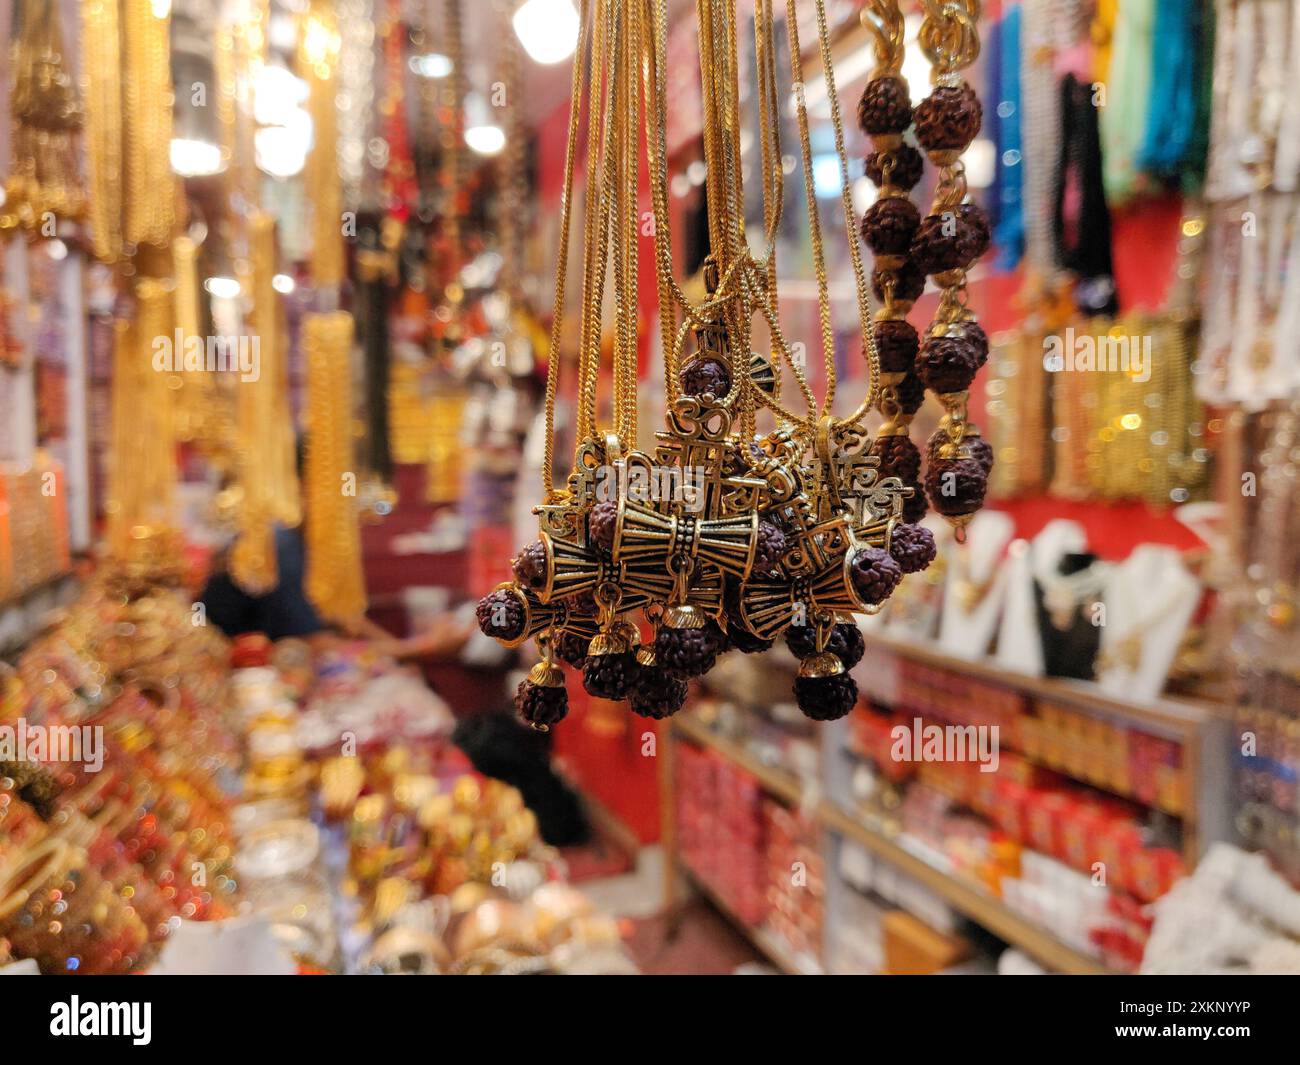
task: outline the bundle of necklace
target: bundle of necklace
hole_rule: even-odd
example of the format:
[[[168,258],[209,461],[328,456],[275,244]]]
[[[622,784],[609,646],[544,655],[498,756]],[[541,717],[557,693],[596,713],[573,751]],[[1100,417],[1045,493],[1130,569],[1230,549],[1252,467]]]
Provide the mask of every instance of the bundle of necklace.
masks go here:
[[[706,673],[725,649],[764,652],[780,634],[802,662],[795,684],[796,702],[814,720],[847,715],[858,695],[849,671],[864,651],[852,614],[878,611],[906,573],[925,569],[936,553],[930,531],[903,522],[905,505],[918,494],[896,474],[887,476],[861,422],[886,394],[881,363],[860,250],[849,245],[869,373],[865,398],[848,418],[832,417],[836,380],[829,296],[815,195],[804,93],[795,92],[824,349],[826,390],[819,404],[779,322],[774,249],[783,201],[774,17],[770,0],[756,0],[754,29],[765,251],[755,256],[746,240],[740,151],[737,25],[733,6],[720,0],[697,0],[710,246],[704,301],[693,305],[673,276],[666,159],[665,0],[584,5],[574,68],[547,399],[547,438],[539,537],[514,559],[515,578],[479,601],[482,631],[512,646],[534,637],[543,656],[515,696],[518,711],[533,726],[543,730],[566,716],[567,698],[557,657],[580,667],[589,694],[628,703],[641,716],[665,717],[684,705],[688,679]],[[968,87],[948,83],[977,52],[973,11],[936,8],[925,38],[941,82],[928,108],[923,143],[945,170],[939,207],[956,218],[956,237],[925,239],[926,263],[952,293],[941,306],[938,338],[976,346],[961,284],[981,227],[954,197],[961,186],[958,157],[977,127],[979,107]],[[665,374],[666,424],[651,452],[636,449],[638,148],[643,97]],[[575,457],[567,485],[555,486],[551,472],[575,149],[584,109],[589,120]],[[987,470],[975,457],[963,405],[946,387],[947,435],[933,464],[957,484],[956,495],[935,491],[936,505],[960,523],[979,503]],[[819,49],[836,142],[846,226],[853,231],[847,162],[823,0],[814,0]],[[616,308],[612,356],[612,426],[598,426],[602,298],[611,257]],[[785,23],[797,91],[803,86],[796,0],[787,0]],[[771,356],[750,354],[754,316],[766,323]],[[787,372],[797,385],[803,411],[788,406],[781,392]],[[645,642],[627,614],[641,609],[654,635]],[[771,417],[776,428],[759,433],[759,412]],[[907,297],[896,285],[888,305]]]
[[[16,9],[12,53],[14,69],[10,106],[13,122],[11,150],[12,165],[0,222],[0,229],[10,219],[28,229],[47,234],[48,216],[78,218],[84,213],[86,201],[78,163],[79,139],[84,117],[70,65],[65,58],[59,4],[30,0]]]

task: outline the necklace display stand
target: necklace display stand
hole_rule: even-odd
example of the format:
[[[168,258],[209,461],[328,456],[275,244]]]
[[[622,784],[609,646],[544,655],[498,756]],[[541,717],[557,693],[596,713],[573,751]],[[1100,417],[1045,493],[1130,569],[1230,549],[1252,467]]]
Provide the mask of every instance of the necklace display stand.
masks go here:
[[[1187,570],[1177,549],[1163,545],[1145,544],[1136,548],[1128,559],[1114,567],[1104,589],[1106,612],[1096,676],[1103,689],[1136,700],[1155,700],[1162,694],[1169,672],[1202,593],[1201,584]]]
[[[1067,554],[1086,551],[1086,532],[1078,522],[1058,519],[1048,523],[1031,542],[1018,541],[1010,546],[1006,565],[1006,598],[999,631],[995,661],[1008,670],[1039,677],[1046,672],[1039,624],[1035,581],[1044,588],[1054,578],[1059,576],[1061,559]]]
[[[998,625],[1007,586],[1007,569],[1003,564],[1005,554],[1014,534],[1014,523],[1006,513],[982,510],[968,526],[966,544],[952,546],[950,567],[946,581],[939,642],[944,651],[964,659],[979,659],[988,652]]]

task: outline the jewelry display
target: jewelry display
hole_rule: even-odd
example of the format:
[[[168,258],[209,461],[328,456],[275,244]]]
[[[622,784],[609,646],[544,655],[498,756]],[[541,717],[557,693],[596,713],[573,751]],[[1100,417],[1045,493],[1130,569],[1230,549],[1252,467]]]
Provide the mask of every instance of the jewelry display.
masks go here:
[[[1104,689],[1139,699],[1156,699],[1162,693],[1184,635],[1203,593],[1200,584],[1186,569],[1176,549],[1146,543],[1136,548],[1128,558],[1115,566],[1108,577],[1103,597],[1106,607],[1106,622],[1101,631],[1101,648],[1097,663],[1097,679]],[[1161,589],[1154,600],[1151,589]]]
[[[268,215],[256,211],[249,220],[250,265],[244,279],[252,296],[251,324],[258,343],[260,369],[256,380],[240,380],[237,393],[238,475],[242,494],[239,511],[239,537],[231,550],[231,572],[238,584],[252,594],[263,594],[278,585],[274,539],[276,525],[295,526],[302,520],[296,468],[293,422],[289,409],[288,362],[282,329],[280,299],[273,285],[276,268],[275,221]]]
[[[351,441],[351,387],[349,359],[353,335],[352,317],[344,312],[310,315],[304,320],[302,341],[307,360],[307,401],[308,437],[303,494],[306,517],[307,568],[305,586],[308,595],[323,617],[342,620],[359,617],[365,612],[366,603],[355,492],[348,489],[347,479],[354,476]]]
[[[0,207],[0,230],[10,218],[27,230],[46,234],[49,218],[77,220],[85,213],[86,201],[78,158],[84,116],[65,50],[59,4],[53,0],[30,0],[16,7],[12,49],[13,81],[8,103],[13,121],[10,143],[11,171],[5,186],[5,202]]]
[[[858,694],[843,657],[828,649],[844,615],[878,611],[905,573],[925,568],[935,555],[929,530],[901,525],[909,489],[895,476],[883,476],[860,419],[878,403],[882,380],[865,276],[856,243],[850,245],[869,373],[867,396],[848,419],[831,417],[836,377],[818,214],[809,175],[805,174],[826,366],[826,396],[818,403],[776,319],[771,234],[779,221],[783,181],[776,159],[773,15],[765,4],[756,12],[757,76],[761,135],[768,162],[762,181],[767,254],[756,259],[741,236],[743,194],[736,161],[734,24],[726,6],[702,0],[698,9],[712,256],[705,268],[705,302],[693,306],[673,279],[664,151],[664,13],[659,3],[623,11],[602,2],[584,17],[569,125],[569,164],[579,125],[583,84],[591,86],[589,125],[600,146],[587,160],[577,451],[567,486],[555,487],[550,473],[559,362],[553,353],[547,377],[548,436],[540,537],[514,562],[515,579],[480,602],[478,616],[484,632],[510,644],[541,635],[542,660],[516,696],[522,717],[547,728],[565,715],[565,694],[553,654],[573,626],[597,626],[582,665],[586,690],[602,698],[632,697],[633,710],[656,717],[674,713],[686,695],[681,681],[706,673],[729,645],[760,652],[795,622],[812,634],[794,689],[800,708],[819,721],[848,713]],[[641,120],[635,61],[643,56],[650,172],[655,218],[655,268],[661,295],[668,424],[652,453],[636,450],[635,296],[629,289],[636,272],[636,132]],[[936,14],[927,36],[944,81],[976,54],[973,16]],[[617,311],[612,357],[613,426],[597,428],[596,394],[600,365],[600,306],[610,257]],[[846,223],[853,217],[823,3],[814,10],[840,167]],[[570,183],[563,199],[552,352],[558,348],[564,306]],[[946,120],[936,116],[928,145],[957,188],[961,145],[950,144]],[[954,400],[942,464],[971,460],[963,407]],[[772,360],[750,360],[750,329],[755,314],[765,321],[772,339]],[[636,490],[664,473],[694,491],[667,499]],[[958,269],[945,322],[967,335]],[[961,522],[982,497],[983,466],[977,467],[981,486],[944,508]],[[801,415],[784,404],[779,386],[786,371],[795,380],[807,411]],[[618,615],[643,607],[654,637],[639,650],[637,629]],[[798,80],[798,15],[792,1],[785,21]],[[808,127],[802,94],[795,94],[802,153],[809,164]],[[755,432],[759,411],[772,412],[778,428],[762,437]],[[958,91],[963,107],[979,108],[966,88]],[[591,73],[585,73],[584,47],[591,40]],[[681,360],[678,355],[691,336],[696,349]],[[961,137],[975,132],[963,111]]]

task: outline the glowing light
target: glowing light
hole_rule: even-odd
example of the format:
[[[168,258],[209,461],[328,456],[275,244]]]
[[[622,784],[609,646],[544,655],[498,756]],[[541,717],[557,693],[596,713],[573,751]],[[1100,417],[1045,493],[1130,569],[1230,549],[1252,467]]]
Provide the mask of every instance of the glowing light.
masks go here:
[[[223,161],[220,146],[208,141],[189,138],[173,138],[170,144],[170,161],[172,170],[178,175],[184,177],[204,177],[219,173],[223,168]]]
[[[419,76],[431,79],[442,79],[451,74],[454,68],[450,58],[440,53],[430,53],[411,57],[408,64],[412,72]]]
[[[515,32],[524,49],[535,62],[545,65],[557,64],[572,55],[577,45],[580,24],[578,13],[570,0],[526,0],[514,14],[512,21]]]
[[[465,143],[475,152],[481,155],[490,156],[497,154],[504,148],[506,141],[505,133],[500,127],[493,125],[481,125],[467,128],[464,135]]]
[[[234,278],[217,276],[209,278],[204,282],[204,287],[214,298],[225,299],[233,299],[239,296],[241,289],[239,282]]]
[[[289,294],[293,292],[296,286],[294,279],[290,276],[286,274],[275,274],[272,280],[272,285],[275,290],[282,294]]]

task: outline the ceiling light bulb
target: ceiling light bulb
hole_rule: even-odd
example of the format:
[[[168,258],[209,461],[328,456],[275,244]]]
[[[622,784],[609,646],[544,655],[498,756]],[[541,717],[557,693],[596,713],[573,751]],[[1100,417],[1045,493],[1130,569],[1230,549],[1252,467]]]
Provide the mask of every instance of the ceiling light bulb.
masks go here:
[[[464,136],[465,142],[473,151],[481,155],[490,156],[495,155],[503,149],[506,139],[504,131],[496,125],[479,125],[466,128]]]
[[[239,282],[235,278],[225,277],[210,277],[204,283],[204,287],[214,298],[223,299],[232,299],[237,297],[241,290]]]
[[[173,138],[170,143],[170,161],[173,172],[182,177],[204,177],[219,173],[223,168],[222,152],[220,146],[208,141],[189,138]]]
[[[571,0],[526,0],[515,13],[512,20],[515,32],[524,49],[535,62],[545,65],[556,64],[569,57],[575,50],[579,34],[579,16]]]

